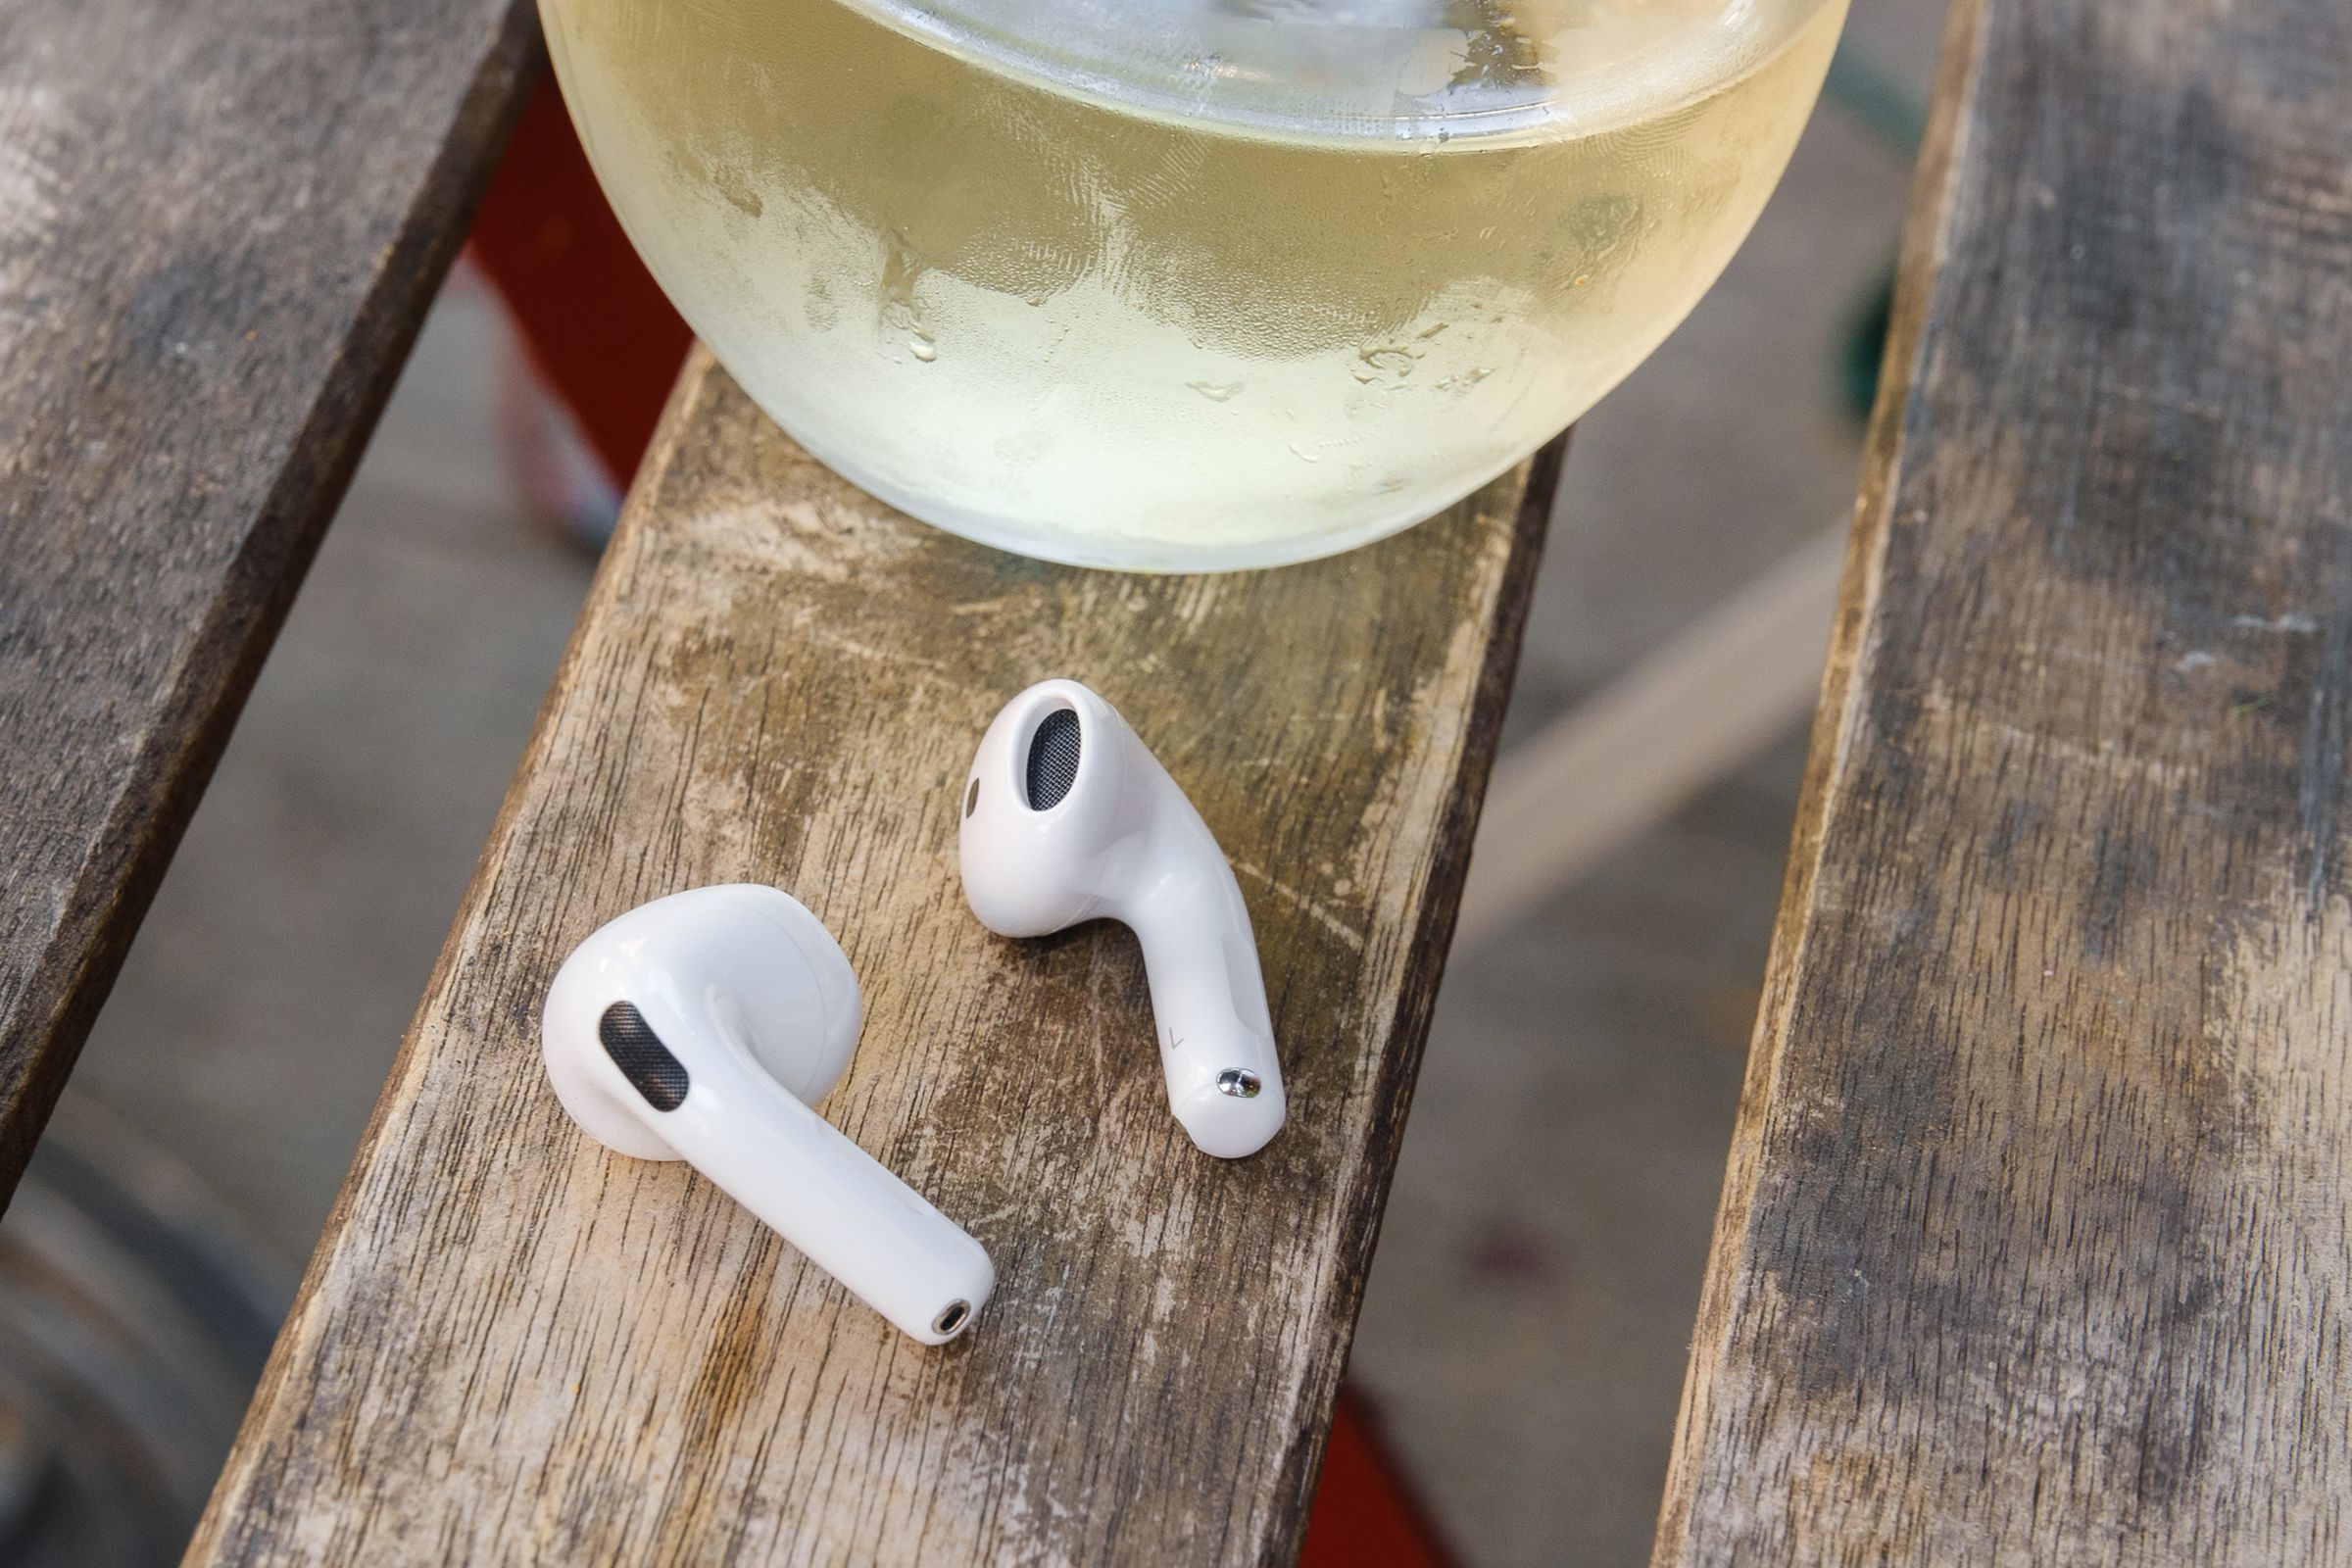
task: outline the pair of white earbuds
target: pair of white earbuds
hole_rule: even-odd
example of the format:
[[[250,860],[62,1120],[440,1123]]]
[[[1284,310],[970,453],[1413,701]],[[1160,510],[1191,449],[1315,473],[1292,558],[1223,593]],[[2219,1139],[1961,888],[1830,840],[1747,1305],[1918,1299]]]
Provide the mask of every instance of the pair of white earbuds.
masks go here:
[[[620,1154],[688,1161],[895,1325],[923,1343],[942,1344],[966,1328],[994,1289],[994,1269],[980,1245],[812,1109],[846,1071],[862,1020],[857,981],[841,946],[809,910],[776,888],[743,884],[693,889],[635,908],[594,932],[561,966],[544,1006],[542,1045],[554,1092],[582,1130]],[[985,734],[959,802],[961,874],[968,903],[984,924],[1004,937],[1036,937],[1102,916],[1132,926],[1143,948],[1171,1109],[1200,1150],[1228,1159],[1256,1152],[1282,1125],[1286,1103],[1250,917],[1229,865],[1196,808],[1114,710],[1085,685],[1054,679],[1025,690],[1003,710]]]

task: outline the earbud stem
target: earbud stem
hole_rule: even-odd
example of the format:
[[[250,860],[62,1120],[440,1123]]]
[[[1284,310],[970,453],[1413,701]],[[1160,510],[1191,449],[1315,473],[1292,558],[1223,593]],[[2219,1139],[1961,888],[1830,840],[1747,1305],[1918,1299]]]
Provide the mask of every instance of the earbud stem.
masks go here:
[[[993,1290],[994,1269],[980,1245],[830,1123],[773,1081],[720,1053],[701,1053],[685,1102],[669,1112],[647,1112],[684,1158],[868,1305],[913,1339],[932,1345],[954,1338]]]
[[[1171,1110],[1199,1148],[1217,1157],[1238,1158],[1258,1152],[1281,1127],[1287,1109],[1257,953],[1246,906],[1221,855],[1170,858],[1169,865],[1200,869],[1203,874],[1177,873],[1155,883],[1152,896],[1123,913],[1143,948]]]

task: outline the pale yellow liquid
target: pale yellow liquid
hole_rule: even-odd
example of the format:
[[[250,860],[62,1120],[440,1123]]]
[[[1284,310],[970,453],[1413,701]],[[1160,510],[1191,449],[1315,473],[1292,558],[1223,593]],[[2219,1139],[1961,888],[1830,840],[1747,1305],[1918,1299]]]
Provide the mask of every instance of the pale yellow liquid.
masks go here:
[[[753,398],[808,448],[867,489],[928,521],[1028,553],[1086,564],[1172,569],[1262,564],[1331,553],[1423,518],[1495,475],[1579,416],[1646,356],[1703,294],[1750,226],[1788,158],[1827,69],[1845,0],[1798,0],[1746,56],[1676,70],[1652,49],[1587,121],[1571,112],[1491,133],[1399,136],[1394,126],[1336,123],[1268,128],[1137,109],[937,43],[840,0],[541,0],[552,51],[593,164],[632,239],[684,316]]]

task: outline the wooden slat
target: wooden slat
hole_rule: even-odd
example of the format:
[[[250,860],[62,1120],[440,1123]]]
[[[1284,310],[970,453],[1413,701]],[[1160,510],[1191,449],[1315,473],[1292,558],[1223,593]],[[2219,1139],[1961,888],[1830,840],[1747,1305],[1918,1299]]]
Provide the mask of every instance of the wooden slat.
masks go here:
[[[2336,0],[1961,0],[1952,24],[1829,680],[1701,1314],[1657,1551],[1659,1563],[2316,1563],[2352,1554],[2352,805],[2346,798],[2352,613],[2352,11]]]
[[[1295,1552],[1444,956],[1534,569],[1557,452],[1395,541],[1328,563],[1243,577],[1149,578],[1050,568],[912,524],[836,479],[778,433],[698,354],[652,452],[484,860],[192,1554],[192,1562],[1251,1562]],[[976,1329],[942,1352],[905,1341],[686,1168],[612,1157],[569,1126],[545,1085],[535,1034],[544,986],[569,947],[622,908],[688,885],[766,879],[803,897],[843,939],[866,990],[864,1040],[827,1113],[990,1247],[1002,1284]],[[1200,1156],[1167,1115],[1137,950],[1111,925],[1028,944],[991,938],[963,906],[955,855],[958,793],[981,729],[1009,693],[1056,672],[1097,683],[1152,742],[1235,858],[1262,945],[1293,1105],[1290,1126],[1262,1155],[1233,1164]]]
[[[11,0],[0,8],[0,1203],[12,1190],[351,470],[536,62],[530,8],[514,0]]]

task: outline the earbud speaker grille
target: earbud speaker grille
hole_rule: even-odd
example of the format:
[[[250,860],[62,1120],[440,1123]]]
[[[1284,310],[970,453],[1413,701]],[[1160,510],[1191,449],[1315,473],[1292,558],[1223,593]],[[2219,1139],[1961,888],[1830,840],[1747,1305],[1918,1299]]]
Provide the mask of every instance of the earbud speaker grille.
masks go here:
[[[1026,785],[1029,804],[1033,810],[1047,810],[1060,802],[1068,793],[1077,775],[1081,754],[1081,722],[1076,711],[1061,708],[1047,716],[1034,734],[1027,760]]]
[[[690,1081],[686,1068],[664,1046],[636,1007],[625,1001],[610,1005],[599,1021],[599,1037],[607,1053],[634,1088],[659,1111],[674,1110],[685,1099]]]

